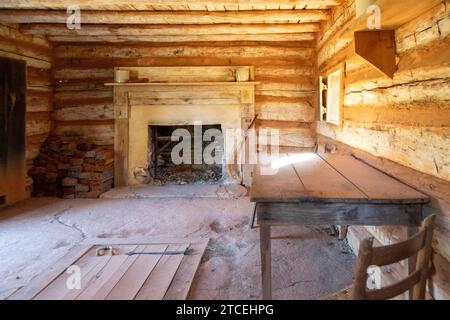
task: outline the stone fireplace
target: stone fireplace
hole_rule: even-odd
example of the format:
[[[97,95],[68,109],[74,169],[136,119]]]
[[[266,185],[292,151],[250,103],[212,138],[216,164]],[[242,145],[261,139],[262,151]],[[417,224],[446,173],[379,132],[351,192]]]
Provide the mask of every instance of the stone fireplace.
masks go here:
[[[115,120],[115,186],[134,185],[142,183],[142,179],[136,173],[148,170],[149,174],[158,177],[158,173],[165,173],[160,170],[153,171],[155,162],[155,146],[152,137],[153,133],[168,127],[188,129],[199,123],[206,128],[220,128],[224,133],[228,130],[247,130],[255,116],[254,97],[253,67],[135,67],[133,68],[115,68],[122,70],[128,70],[132,73],[130,82],[124,83],[110,83],[114,88]],[[231,145],[225,141],[224,143],[222,179],[226,182],[238,181],[246,183],[250,176],[249,167],[228,162],[234,152],[240,147],[239,143]],[[243,68],[247,68],[250,81],[242,82],[235,82],[237,69],[241,74]],[[164,139],[167,139],[167,131],[164,131]],[[159,144],[157,148],[163,147]]]

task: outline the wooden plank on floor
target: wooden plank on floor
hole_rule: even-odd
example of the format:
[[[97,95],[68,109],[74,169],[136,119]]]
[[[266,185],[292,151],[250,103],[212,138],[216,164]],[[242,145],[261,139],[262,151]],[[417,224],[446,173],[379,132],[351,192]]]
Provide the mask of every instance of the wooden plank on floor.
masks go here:
[[[2,291],[0,293],[0,300],[6,300],[11,296],[17,292],[21,288],[10,288],[8,289],[2,289]]]
[[[94,245],[114,246],[127,245],[136,245],[151,244],[155,245],[164,244],[168,245],[179,244],[179,245],[184,244],[194,243],[202,241],[202,238],[197,237],[177,238],[166,236],[151,237],[147,236],[137,236],[130,239],[120,238],[90,238],[82,243]]]
[[[138,300],[162,300],[164,297],[185,255],[180,254],[178,255],[166,255],[162,257],[145,282],[135,299]],[[184,245],[170,245],[167,250],[173,252],[185,252],[189,246],[188,244]]]
[[[163,253],[167,249],[168,245],[147,245],[144,250],[114,287],[105,299],[108,300],[133,300],[160,259],[162,255],[146,255],[145,252],[159,252]]]
[[[9,295],[8,300],[30,300],[38,294],[50,283],[60,275],[64,273],[70,265],[74,264],[79,258],[91,250],[93,246],[91,245],[77,245],[69,250],[63,257],[48,267],[46,271],[41,273],[32,279],[30,281],[27,285],[23,287],[10,296]]]
[[[43,278],[37,287],[32,283],[34,290],[27,289],[28,294],[33,294],[29,298],[56,300],[67,299],[89,300],[116,299],[183,299],[187,297],[193,280],[209,240],[210,239],[198,241],[190,245],[180,241],[170,245],[164,244],[140,245],[134,244],[113,246],[121,252],[117,255],[97,257],[95,251],[99,246],[89,246],[65,256],[61,261],[61,271],[52,274]],[[81,269],[81,290],[67,289],[67,278],[72,275],[64,273],[70,265],[78,265]],[[125,255],[128,251],[141,252],[159,252],[163,253],[167,250],[184,252],[189,247],[188,255]]]
[[[184,256],[182,261],[173,279],[171,284],[164,297],[164,300],[186,300],[188,296],[193,281],[204,254],[209,242],[209,238],[195,243],[191,243],[189,247],[189,254]]]
[[[78,296],[82,289],[87,286],[90,281],[110,260],[111,256],[96,257],[94,252],[91,256],[82,258],[74,263],[80,267],[81,275],[81,289],[70,288],[67,286],[67,282],[71,274],[64,273],[58,277],[33,299],[36,300],[71,300]]]
[[[112,256],[108,263],[92,280],[87,286],[75,299],[80,300],[103,300],[110,292],[132,264],[137,259],[138,255],[132,256],[127,256],[125,253],[130,251],[141,252],[145,249],[145,246],[135,246],[124,246],[116,247],[122,252],[118,255]]]
[[[308,198],[312,198],[324,200],[334,199],[338,199],[345,202],[346,199],[357,199],[366,202],[368,201],[368,197],[360,190],[320,157],[316,154],[309,154],[310,156],[295,162],[293,165],[295,169],[306,189]]]
[[[366,194],[368,195],[369,199],[379,200],[381,199],[385,202],[390,202],[394,200],[397,202],[402,199],[408,200],[409,204],[412,200],[416,200],[419,202],[423,202],[427,200],[427,196],[390,177],[378,170],[369,166],[361,161],[354,158],[354,157],[344,155],[324,154],[321,157],[329,164],[349,180]]]

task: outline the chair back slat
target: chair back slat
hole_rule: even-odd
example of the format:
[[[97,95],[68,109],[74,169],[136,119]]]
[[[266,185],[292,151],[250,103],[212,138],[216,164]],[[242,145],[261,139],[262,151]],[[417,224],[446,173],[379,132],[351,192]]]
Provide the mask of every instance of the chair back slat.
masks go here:
[[[424,220],[419,232],[408,240],[389,246],[373,248],[373,238],[366,239],[361,242],[360,247],[353,291],[352,296],[354,300],[363,300],[367,299],[374,300],[379,300],[390,299],[399,295],[413,288],[413,294],[412,296],[414,300],[421,300],[425,299],[426,283],[430,267],[432,248],[433,231],[435,220],[435,215],[431,215]],[[399,262],[417,255],[416,270],[403,280],[389,286],[380,289],[372,290],[367,290],[367,271],[368,267],[374,265],[383,266]]]
[[[371,265],[384,266],[396,263],[402,260],[407,259],[417,254],[425,245],[426,229],[424,229],[417,233],[411,238],[405,241],[391,245],[381,247],[377,247],[373,248]]]
[[[389,286],[379,289],[371,290],[367,290],[365,296],[366,300],[384,300],[393,298],[405,292],[411,288],[419,282],[421,277],[421,270],[416,270],[416,271],[401,281]]]

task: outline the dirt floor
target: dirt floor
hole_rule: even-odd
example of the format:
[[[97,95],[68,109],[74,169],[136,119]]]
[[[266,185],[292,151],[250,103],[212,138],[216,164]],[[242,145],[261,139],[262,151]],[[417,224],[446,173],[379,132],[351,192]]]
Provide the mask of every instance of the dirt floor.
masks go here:
[[[190,294],[190,299],[259,299],[261,294],[259,238],[258,229],[249,230],[248,225],[248,216],[251,210],[251,204],[246,196],[241,198],[211,196],[203,198],[161,198],[157,197],[117,199],[75,200],[65,200],[45,198],[35,198],[0,211],[0,298],[6,296],[17,288],[26,284],[36,275],[63,256],[75,244],[97,238],[123,238],[150,241],[154,237],[183,238],[189,239],[209,237],[211,241],[198,272]],[[273,238],[273,287],[275,299],[315,299],[338,290],[352,282],[355,258],[346,244],[338,240],[329,227],[292,227],[274,227]]]

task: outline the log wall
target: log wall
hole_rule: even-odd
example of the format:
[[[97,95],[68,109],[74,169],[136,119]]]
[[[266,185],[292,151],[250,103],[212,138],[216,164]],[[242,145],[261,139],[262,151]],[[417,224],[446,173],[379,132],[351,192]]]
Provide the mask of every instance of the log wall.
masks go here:
[[[354,0],[346,0],[343,5],[332,10],[330,21],[324,23],[318,42],[318,70],[325,70],[345,61],[345,80],[344,117],[342,127],[319,122],[317,126],[318,137],[330,138],[365,151],[369,154],[391,160],[378,161],[377,165],[382,170],[392,169],[395,163],[417,170],[393,169],[390,173],[431,196],[433,202],[426,210],[438,214],[436,233],[434,244],[434,274],[430,292],[434,298],[450,298],[450,282],[448,276],[450,268],[450,204],[449,196],[450,176],[450,146],[449,142],[450,130],[450,93],[448,89],[450,82],[450,2],[444,0],[439,5],[410,22],[395,30],[398,69],[393,79],[384,76],[368,63],[351,53],[351,40],[337,37],[339,30],[353,22],[355,15]],[[350,242],[356,251],[360,240],[367,234],[374,236],[382,244],[398,241],[404,237],[403,231],[397,228],[351,228],[349,234]],[[422,173],[429,177],[422,179]],[[427,185],[422,182],[427,179]]]
[[[27,89],[26,124],[26,162],[27,170],[32,167],[33,160],[39,153],[40,146],[49,134],[52,127],[51,115],[52,109],[52,87],[51,78],[52,56],[52,48],[50,43],[42,37],[34,36],[27,36],[20,33],[15,25],[8,25],[0,24],[0,56],[27,61]],[[27,180],[27,190],[31,190],[32,181],[29,177]]]
[[[313,147],[315,143],[312,125],[315,115],[313,100],[315,93],[315,45],[313,41],[297,42],[238,42],[154,43],[63,43],[55,44],[54,54],[55,62],[54,74],[55,82],[55,109],[54,116],[56,133],[62,136],[82,136],[102,145],[112,144],[114,128],[113,111],[113,90],[102,85],[113,80],[113,66],[232,66],[246,65],[255,66],[255,80],[262,83],[256,87],[256,111],[261,119],[260,126],[264,126],[264,120],[271,120],[270,126],[279,124],[282,129],[286,146],[305,147]]]

